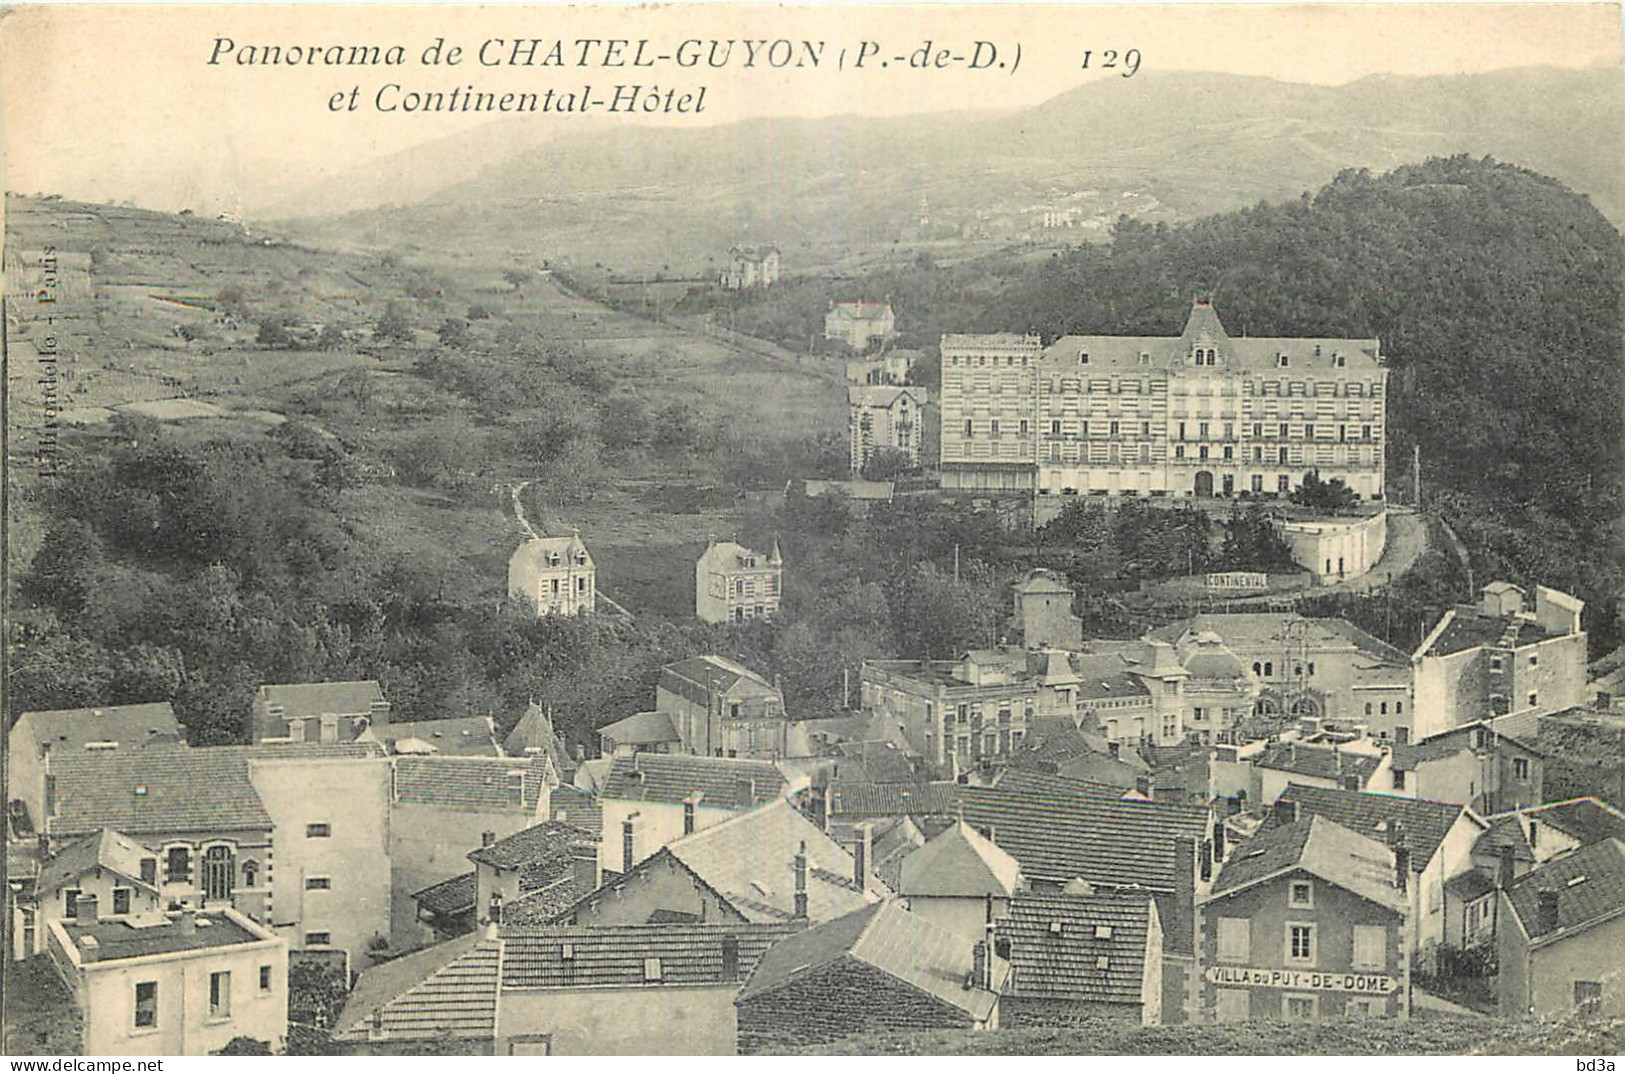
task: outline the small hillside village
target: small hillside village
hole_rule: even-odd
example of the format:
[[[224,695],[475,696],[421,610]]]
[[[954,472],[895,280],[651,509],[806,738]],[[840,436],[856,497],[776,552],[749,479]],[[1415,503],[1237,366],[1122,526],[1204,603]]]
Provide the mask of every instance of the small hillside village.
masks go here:
[[[349,1054],[554,1054],[666,1052],[680,1023],[685,1052],[795,1051],[870,1032],[1067,1026],[1105,1019],[1132,1025],[1409,1017],[1431,998],[1469,994],[1509,1017],[1623,1009],[1616,953],[1625,937],[1625,817],[1606,789],[1553,799],[1554,736],[1625,720],[1588,679],[1581,602],[1559,591],[1494,583],[1441,617],[1414,653],[1401,652],[1340,619],[1267,612],[1194,615],[1133,639],[1085,638],[1065,579],[1039,569],[1013,588],[1009,643],[947,660],[866,660],[851,710],[836,719],[798,719],[770,678],[718,655],[665,666],[646,711],[601,727],[594,755],[567,748],[544,707],[533,703],[504,737],[490,717],[398,722],[376,681],[264,685],[247,717],[252,743],[191,747],[168,703],[24,713],[9,731],[8,957],[48,966],[73,998],[86,1054],[206,1054],[242,1039]],[[695,565],[695,616],[717,623],[773,616],[787,565],[779,553],[714,542]],[[587,545],[573,536],[527,540],[510,561],[509,590],[541,615],[593,615],[597,578]]]

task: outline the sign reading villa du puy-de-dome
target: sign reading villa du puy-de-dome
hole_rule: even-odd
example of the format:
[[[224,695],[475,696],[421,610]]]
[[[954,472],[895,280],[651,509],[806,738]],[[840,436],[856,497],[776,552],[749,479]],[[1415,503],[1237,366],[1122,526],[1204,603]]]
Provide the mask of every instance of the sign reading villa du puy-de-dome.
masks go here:
[[[1246,967],[1214,966],[1206,971],[1206,980],[1214,985],[1245,986],[1316,991],[1385,994],[1395,991],[1399,986],[1398,979],[1388,975],[1347,972],[1335,972]]]

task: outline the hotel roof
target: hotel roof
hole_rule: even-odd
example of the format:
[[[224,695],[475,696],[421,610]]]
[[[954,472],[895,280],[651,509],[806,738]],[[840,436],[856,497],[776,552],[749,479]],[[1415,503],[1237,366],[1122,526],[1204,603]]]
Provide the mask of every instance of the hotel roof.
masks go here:
[[[473,811],[537,810],[545,779],[547,762],[545,758],[497,758],[442,756],[399,756],[394,759],[396,801],[401,804]],[[521,776],[521,803],[512,802],[511,778],[515,773]]]
[[[681,803],[697,794],[702,796],[700,804],[708,808],[741,809],[771,801],[782,796],[787,785],[785,777],[773,763],[757,760],[643,753],[628,757],[615,758],[605,780],[600,796],[605,799]]]
[[[373,704],[385,701],[379,682],[372,680],[362,681],[261,685],[258,696],[260,701],[271,707],[281,706],[280,719],[288,720],[331,714],[351,715],[371,714]]]
[[[273,938],[256,932],[225,912],[197,910],[171,915],[160,912],[117,918],[103,918],[93,921],[78,919],[62,919],[60,924],[85,961],[87,952],[93,951],[95,963],[225,947],[266,941]]]
[[[48,747],[59,755],[64,752],[82,750],[90,743],[116,742],[120,748],[178,741],[180,727],[169,702],[147,704],[23,712],[12,728],[31,738],[37,747]]]

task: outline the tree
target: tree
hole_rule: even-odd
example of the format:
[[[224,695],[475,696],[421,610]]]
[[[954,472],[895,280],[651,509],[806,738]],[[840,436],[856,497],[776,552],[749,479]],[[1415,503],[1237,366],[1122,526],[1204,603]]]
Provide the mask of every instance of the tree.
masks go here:
[[[381,342],[412,343],[415,338],[410,322],[398,303],[391,301],[386,306],[385,310],[376,323],[374,329],[374,337]]]
[[[465,316],[469,322],[486,319],[492,317],[493,313],[489,306],[479,303],[475,303],[470,305]]]
[[[699,442],[701,428],[699,415],[691,406],[673,401],[661,409],[654,419],[653,439],[657,446],[669,450],[684,450],[692,447]]]
[[[1305,474],[1302,483],[1290,496],[1291,501],[1302,506],[1321,510],[1336,511],[1352,506],[1357,499],[1354,493],[1339,477],[1323,482],[1318,475],[1318,471],[1311,470]]]
[[[328,321],[323,327],[316,341],[317,350],[328,352],[342,349],[347,343],[346,332],[335,323]]]
[[[625,394],[612,397],[603,407],[599,416],[599,437],[604,446],[612,451],[630,450],[640,446],[648,440],[650,420],[644,405],[636,396]]]
[[[572,441],[549,466],[545,483],[553,500],[561,508],[592,499],[604,482],[605,472],[597,445],[591,439],[579,438]]]
[[[530,270],[520,269],[510,269],[503,272],[503,277],[512,287],[516,293],[533,280],[534,276]]]
[[[272,1054],[269,1044],[254,1038],[243,1036],[233,1037],[223,1048],[212,1054],[232,1056],[268,1056]]]
[[[867,481],[889,481],[916,468],[913,460],[907,452],[898,448],[883,447],[875,451],[863,464],[860,476]]]

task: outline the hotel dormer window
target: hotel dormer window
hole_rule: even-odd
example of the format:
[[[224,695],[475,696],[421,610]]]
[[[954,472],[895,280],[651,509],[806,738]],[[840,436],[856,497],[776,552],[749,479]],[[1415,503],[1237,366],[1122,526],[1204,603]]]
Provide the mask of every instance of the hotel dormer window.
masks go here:
[[[1285,368],[1290,365],[1290,356],[1283,352],[1278,355],[1278,367]]]

